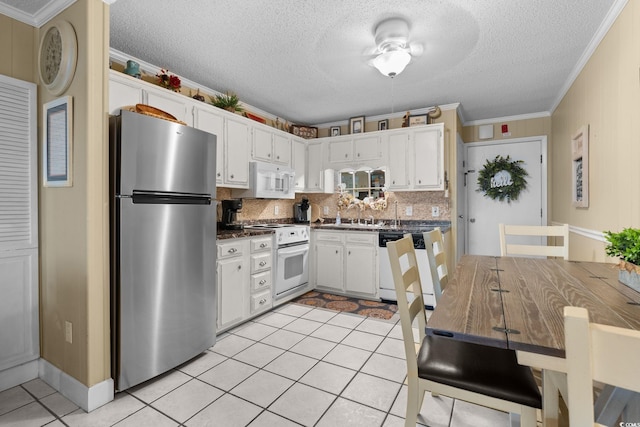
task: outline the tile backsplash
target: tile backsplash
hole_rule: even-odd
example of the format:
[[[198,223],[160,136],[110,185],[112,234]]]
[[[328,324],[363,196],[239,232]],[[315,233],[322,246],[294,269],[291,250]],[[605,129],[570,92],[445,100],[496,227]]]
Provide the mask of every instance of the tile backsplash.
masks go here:
[[[449,199],[445,197],[444,191],[420,191],[418,192],[390,192],[387,209],[382,211],[374,211],[368,208],[361,212],[361,218],[372,216],[377,220],[391,220],[395,218],[395,201],[397,201],[398,218],[402,220],[435,220],[450,221]],[[243,199],[243,209],[238,214],[238,221],[251,221],[289,219],[293,218],[293,205],[301,201],[303,195],[310,200],[315,219],[316,214],[321,218],[335,218],[338,211],[337,204],[338,194],[297,193],[295,199]],[[216,197],[218,201],[231,198],[231,188],[218,188]],[[340,211],[343,221],[357,218],[358,213],[355,208]],[[437,207],[440,215],[436,217],[432,216],[432,207]],[[407,207],[411,207],[412,215],[407,215]],[[324,207],[328,207],[328,214],[324,215]]]

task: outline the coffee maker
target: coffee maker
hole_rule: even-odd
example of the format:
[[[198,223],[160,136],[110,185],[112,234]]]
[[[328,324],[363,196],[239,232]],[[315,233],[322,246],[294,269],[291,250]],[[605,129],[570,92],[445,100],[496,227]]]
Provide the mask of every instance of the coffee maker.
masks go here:
[[[310,223],[309,201],[306,197],[302,197],[301,203],[294,204],[294,222],[299,223]]]
[[[237,222],[237,214],[242,208],[242,199],[232,199],[228,200],[222,200],[222,217],[221,228],[227,230],[235,230],[244,229],[243,224]]]

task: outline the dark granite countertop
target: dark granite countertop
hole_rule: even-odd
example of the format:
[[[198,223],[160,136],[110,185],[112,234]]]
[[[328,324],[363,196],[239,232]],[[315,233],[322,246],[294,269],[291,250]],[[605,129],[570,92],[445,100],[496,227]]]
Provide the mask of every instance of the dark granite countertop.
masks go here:
[[[420,233],[425,231],[429,231],[439,226],[443,232],[448,232],[452,224],[448,221],[425,221],[415,220],[411,221],[407,220],[401,221],[399,227],[393,227],[391,221],[384,221],[384,225],[380,226],[376,226],[352,224],[349,222],[338,225],[334,223],[330,223],[326,221],[323,223],[314,223],[310,225],[313,230],[327,230],[365,232],[391,232],[414,233]]]
[[[217,240],[223,240],[235,238],[239,238],[261,236],[274,234],[274,229],[252,229],[230,230],[226,230],[218,229],[217,234]]]

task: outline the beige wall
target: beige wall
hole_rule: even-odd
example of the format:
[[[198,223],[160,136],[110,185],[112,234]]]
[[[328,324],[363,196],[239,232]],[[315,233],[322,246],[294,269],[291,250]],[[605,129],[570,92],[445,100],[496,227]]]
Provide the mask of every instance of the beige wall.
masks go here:
[[[572,226],[597,231],[611,230],[618,231],[625,227],[640,228],[640,82],[640,0],[630,0],[553,114],[552,119],[552,134],[554,143],[551,147],[550,156],[554,160],[551,172],[553,182],[551,219],[555,221],[568,223]],[[589,125],[589,208],[576,208],[571,205],[571,138],[582,125]],[[604,244],[593,239],[571,237],[571,259],[605,261]]]
[[[0,74],[8,76],[33,83],[37,83],[37,76],[35,67],[37,51],[37,40],[35,28],[0,14],[0,59]]]
[[[73,96],[73,186],[68,188],[40,187],[41,317],[41,354],[44,359],[87,386],[96,384],[110,377],[109,352],[108,243],[107,122],[106,88],[108,65],[108,7],[100,0],[79,0],[50,22],[37,30],[37,40],[47,30],[52,22],[60,18],[68,21],[75,27],[78,43],[78,63],[72,84],[63,95]],[[64,325],[66,320],[73,324],[73,343],[65,342]],[[40,104],[58,98],[39,86]]]
[[[479,125],[463,126],[461,137],[465,143],[483,141],[501,140],[525,137],[546,135],[550,140],[551,130],[551,117],[544,117],[529,119],[505,121],[493,124],[494,137],[490,139],[486,139],[480,140],[479,135]],[[508,124],[510,136],[503,136],[501,132],[501,124]]]

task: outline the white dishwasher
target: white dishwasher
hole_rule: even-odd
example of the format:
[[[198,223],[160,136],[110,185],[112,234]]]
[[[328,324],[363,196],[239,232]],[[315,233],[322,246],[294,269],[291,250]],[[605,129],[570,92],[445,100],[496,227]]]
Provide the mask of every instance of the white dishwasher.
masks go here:
[[[402,239],[405,233],[398,231],[396,232],[393,231],[389,232],[379,232],[379,295],[382,300],[393,301],[397,301],[395,289],[386,244],[387,242]],[[431,309],[435,308],[436,303],[430,269],[422,233],[412,233],[423,293],[423,297],[426,308]],[[401,263],[407,261],[402,257]],[[409,267],[404,264],[403,270]]]

